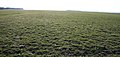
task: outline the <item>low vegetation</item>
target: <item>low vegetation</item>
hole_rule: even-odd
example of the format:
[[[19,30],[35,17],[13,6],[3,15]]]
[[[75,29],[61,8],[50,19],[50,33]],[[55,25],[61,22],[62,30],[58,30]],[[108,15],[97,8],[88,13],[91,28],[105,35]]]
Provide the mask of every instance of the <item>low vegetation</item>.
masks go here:
[[[75,56],[75,57],[79,56],[92,57],[104,57],[102,56],[109,57],[119,57],[120,55],[120,15],[118,14],[98,13],[84,12],[66,11],[5,11],[1,10],[0,13],[0,57],[26,57],[43,57],[47,56],[50,57],[68,57],[72,56],[71,57]]]

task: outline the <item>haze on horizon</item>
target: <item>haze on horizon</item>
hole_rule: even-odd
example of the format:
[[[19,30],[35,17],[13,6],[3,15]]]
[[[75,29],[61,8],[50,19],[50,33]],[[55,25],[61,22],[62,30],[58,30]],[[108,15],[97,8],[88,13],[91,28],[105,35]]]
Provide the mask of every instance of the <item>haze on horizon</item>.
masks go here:
[[[20,8],[24,8],[26,10],[73,10],[82,11],[86,11],[101,12],[107,12],[120,13],[120,0],[0,0],[0,7],[11,7]]]

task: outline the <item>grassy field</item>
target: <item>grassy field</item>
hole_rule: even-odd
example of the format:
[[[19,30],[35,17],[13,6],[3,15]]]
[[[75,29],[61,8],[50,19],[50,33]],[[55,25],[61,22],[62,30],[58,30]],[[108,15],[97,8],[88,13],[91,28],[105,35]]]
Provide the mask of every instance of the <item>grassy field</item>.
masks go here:
[[[120,14],[101,13],[84,12],[64,11],[2,11],[1,9],[0,14],[0,57],[24,57],[22,56],[34,57],[75,57],[73,56],[78,57],[82,56],[89,57],[104,57],[102,56],[109,57],[119,57],[120,55]]]

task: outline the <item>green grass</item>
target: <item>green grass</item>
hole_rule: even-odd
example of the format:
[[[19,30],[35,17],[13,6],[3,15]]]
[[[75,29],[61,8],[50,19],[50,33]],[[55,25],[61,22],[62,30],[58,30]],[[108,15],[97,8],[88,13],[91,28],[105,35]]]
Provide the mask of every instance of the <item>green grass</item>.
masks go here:
[[[75,56],[76,57],[78,56],[99,57],[107,56],[112,57],[119,57],[120,55],[120,16],[119,14],[115,14],[99,13],[85,12],[63,11],[0,11],[0,56],[3,57],[7,56],[8,57],[16,57],[20,56],[21,57],[25,56],[34,57],[46,57],[44,56],[53,57],[51,56],[59,57],[63,56],[64,57],[71,57]]]

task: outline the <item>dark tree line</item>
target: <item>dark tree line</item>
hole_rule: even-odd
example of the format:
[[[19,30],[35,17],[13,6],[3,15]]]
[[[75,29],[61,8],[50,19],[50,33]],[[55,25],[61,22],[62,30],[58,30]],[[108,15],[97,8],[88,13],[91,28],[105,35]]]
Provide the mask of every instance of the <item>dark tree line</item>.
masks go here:
[[[23,10],[23,8],[10,8],[0,7],[0,10]]]

